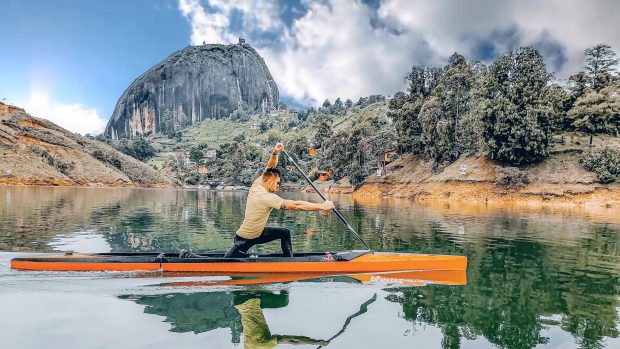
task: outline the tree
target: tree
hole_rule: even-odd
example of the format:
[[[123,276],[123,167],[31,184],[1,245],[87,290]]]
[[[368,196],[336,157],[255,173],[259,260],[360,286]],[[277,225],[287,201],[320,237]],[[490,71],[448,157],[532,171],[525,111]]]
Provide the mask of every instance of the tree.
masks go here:
[[[352,103],[351,99],[347,99],[345,103],[345,107],[348,108],[352,107],[353,105],[353,101]]]
[[[604,133],[618,134],[619,126],[618,122],[620,111],[620,89],[611,86],[604,89],[599,92],[592,90],[576,100],[575,104],[568,114],[574,121],[573,126],[578,130],[586,132],[590,135],[589,145],[592,146],[593,134]]]
[[[612,73],[619,61],[616,54],[609,45],[603,44],[598,44],[585,50],[586,62],[585,70],[590,80],[590,85],[594,90],[599,91],[609,85],[612,79]]]
[[[589,79],[587,75],[583,72],[578,73],[573,75],[569,77],[569,89],[571,93],[572,98],[572,102],[583,95],[589,87],[588,88],[589,83]]]
[[[547,72],[543,59],[538,51],[530,47],[525,47],[514,51],[510,51],[497,59],[491,66],[484,82],[483,95],[486,100],[485,108],[482,112],[482,119],[484,126],[483,137],[492,159],[513,165],[523,165],[537,162],[543,160],[547,156],[550,106],[548,102],[543,99],[550,76]]]
[[[458,138],[459,134],[457,129],[460,120],[468,111],[470,107],[470,91],[474,83],[475,78],[474,73],[466,62],[464,57],[458,53],[454,53],[449,60],[449,64],[444,68],[445,72],[434,90],[434,95],[438,97],[437,105],[439,118],[433,128],[433,134],[425,136],[430,139],[424,146],[428,148],[426,153],[437,162],[451,162],[457,159],[460,154],[458,143],[461,143]]]
[[[572,97],[569,91],[557,84],[553,84],[546,89],[544,99],[549,102],[551,108],[549,117],[550,119],[550,131],[561,131],[571,129],[573,121],[568,116],[568,111],[570,110],[572,103]]]
[[[329,99],[327,99],[323,102],[322,107],[323,111],[327,113],[331,113],[332,107],[331,103],[330,103]]]
[[[141,137],[137,139],[130,142],[126,139],[122,139],[116,147],[116,149],[130,156],[142,161],[147,159],[151,157],[155,154],[155,150],[151,144],[144,138]]]
[[[389,107],[388,116],[394,121],[397,139],[397,144],[404,152],[422,153],[421,127],[418,118],[418,114],[422,105],[423,98],[414,98],[401,92],[397,92],[389,103]]]
[[[331,119],[327,117],[327,115],[323,113],[320,113],[316,120],[317,127],[317,131],[314,137],[313,141],[315,148],[321,148],[326,140],[330,138],[332,134],[331,123]]]
[[[435,88],[439,83],[443,75],[443,70],[438,67],[428,67],[421,65],[423,66],[413,66],[411,71],[404,77],[409,83],[408,89],[410,94],[413,98],[425,98],[432,94]]]
[[[259,128],[260,133],[263,133],[270,129],[270,124],[264,121],[260,123]]]
[[[334,169],[334,178],[339,178],[344,175],[347,167],[351,161],[352,154],[351,153],[351,149],[353,145],[350,139],[351,135],[349,131],[345,130],[341,130],[329,138],[325,143],[324,147],[321,149],[319,161],[319,167],[322,169]]]
[[[457,127],[457,137],[458,141],[457,145],[458,149],[458,154],[473,154],[479,151],[483,142],[482,137],[483,127],[481,111],[485,109],[482,101],[476,101],[464,116],[458,120]]]
[[[437,97],[431,96],[422,106],[419,113],[419,120],[422,131],[421,136],[424,147],[424,154],[438,162],[451,161],[455,159],[453,152],[456,148],[454,142],[454,124],[442,112],[441,100]]]
[[[218,171],[221,176],[236,183],[248,184],[253,180],[252,175],[259,170],[260,152],[256,147],[245,142],[234,142],[221,144],[216,153],[216,163],[218,167]]]
[[[190,160],[198,164],[204,157],[203,151],[198,147],[192,147],[191,149],[190,147],[189,156]]]
[[[339,114],[344,111],[344,105],[340,98],[337,98],[332,108],[333,113],[338,114]]]
[[[309,147],[309,143],[307,138],[305,136],[299,135],[298,135],[289,142],[288,147],[290,150],[290,152],[299,158],[302,158],[306,152],[306,148]]]

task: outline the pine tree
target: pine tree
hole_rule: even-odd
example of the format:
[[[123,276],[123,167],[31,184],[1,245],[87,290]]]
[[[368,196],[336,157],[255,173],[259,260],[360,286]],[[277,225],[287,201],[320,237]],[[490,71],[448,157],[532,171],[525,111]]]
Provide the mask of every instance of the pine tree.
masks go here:
[[[418,154],[423,151],[421,135],[422,131],[418,118],[423,99],[419,98],[413,99],[402,92],[397,92],[389,103],[389,108],[388,115],[394,122],[394,126],[396,131],[397,145],[405,152],[410,152]]]
[[[413,66],[411,71],[405,76],[405,80],[409,80],[409,85],[408,89],[411,97],[416,98],[425,98],[432,94],[435,88],[439,83],[443,75],[443,70],[438,67]]]
[[[344,105],[340,98],[337,98],[332,108],[332,112],[335,114],[339,114],[344,111]]]
[[[553,84],[547,89],[544,98],[546,100],[550,103],[551,108],[549,117],[550,119],[550,131],[562,131],[571,129],[573,121],[568,115],[568,111],[570,110],[572,103],[572,97],[569,91],[568,91],[561,86],[556,84]]]
[[[438,98],[441,118],[437,120],[435,132],[430,138],[431,142],[426,144],[428,154],[436,161],[441,162],[450,162],[456,160],[460,154],[459,149],[458,129],[459,121],[469,110],[471,97],[470,92],[475,79],[474,73],[470,68],[463,56],[455,52],[449,59],[449,64],[444,68],[445,72],[441,80],[435,89],[434,93]]]
[[[320,111],[323,111],[325,113],[331,113],[332,111],[332,105],[328,98],[323,103]]]
[[[598,44],[585,50],[586,62],[585,70],[590,80],[590,85],[594,90],[599,91],[609,85],[613,81],[612,74],[619,61],[617,55],[611,48],[611,46],[604,44]]]
[[[538,51],[530,47],[525,47],[505,54],[496,60],[491,66],[484,82],[485,109],[481,112],[484,129],[482,134],[491,157],[497,161],[515,165],[523,165],[541,161],[547,156],[550,108],[549,103],[543,99],[550,76],[547,72],[543,59]]]
[[[573,126],[578,130],[586,132],[590,135],[590,145],[591,147],[594,134],[604,133],[617,134],[620,125],[618,123],[620,111],[620,90],[615,86],[610,86],[598,92],[593,90],[578,98],[573,107],[568,114],[574,121]]]
[[[324,144],[332,135],[331,123],[331,119],[326,116],[328,115],[321,113],[316,119],[317,131],[314,137],[313,141],[315,148],[321,148]]]

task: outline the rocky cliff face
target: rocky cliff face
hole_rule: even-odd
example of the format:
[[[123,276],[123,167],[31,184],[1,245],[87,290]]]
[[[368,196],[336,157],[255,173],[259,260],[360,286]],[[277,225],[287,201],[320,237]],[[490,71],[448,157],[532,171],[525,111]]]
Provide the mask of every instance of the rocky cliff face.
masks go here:
[[[130,85],[120,98],[105,131],[106,135],[114,139],[123,138],[130,138],[143,133],[170,133],[206,119],[219,119],[229,117],[234,111],[238,111],[235,115],[255,111],[269,112],[277,107],[279,98],[277,86],[263,60],[251,46],[241,42],[236,45],[213,45],[191,46],[174,53],[141,76]]]

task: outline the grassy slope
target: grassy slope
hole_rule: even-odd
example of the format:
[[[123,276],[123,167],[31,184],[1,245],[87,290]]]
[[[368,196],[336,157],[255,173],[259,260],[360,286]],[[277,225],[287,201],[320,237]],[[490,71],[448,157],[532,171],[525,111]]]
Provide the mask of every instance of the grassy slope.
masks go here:
[[[122,186],[174,186],[173,180],[153,170],[150,166],[117,151],[104,143],[72,133],[46,120],[32,117],[20,109],[0,103],[0,183],[9,184],[87,185]]]

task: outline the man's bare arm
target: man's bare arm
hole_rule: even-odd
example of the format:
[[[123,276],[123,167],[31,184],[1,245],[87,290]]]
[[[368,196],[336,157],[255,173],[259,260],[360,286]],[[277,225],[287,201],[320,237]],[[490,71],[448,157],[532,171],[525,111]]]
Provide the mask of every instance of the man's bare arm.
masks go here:
[[[271,155],[268,161],[267,166],[268,169],[277,167],[278,161],[278,154],[284,149],[284,145],[281,143],[277,143],[272,151]]]
[[[332,201],[326,201],[322,203],[314,203],[305,201],[297,200],[284,200],[281,206],[282,209],[289,210],[297,210],[314,211],[319,210],[326,211],[331,210],[334,206]]]
[[[277,167],[278,161],[278,154],[276,154],[272,153],[268,161],[267,166],[268,169]]]

